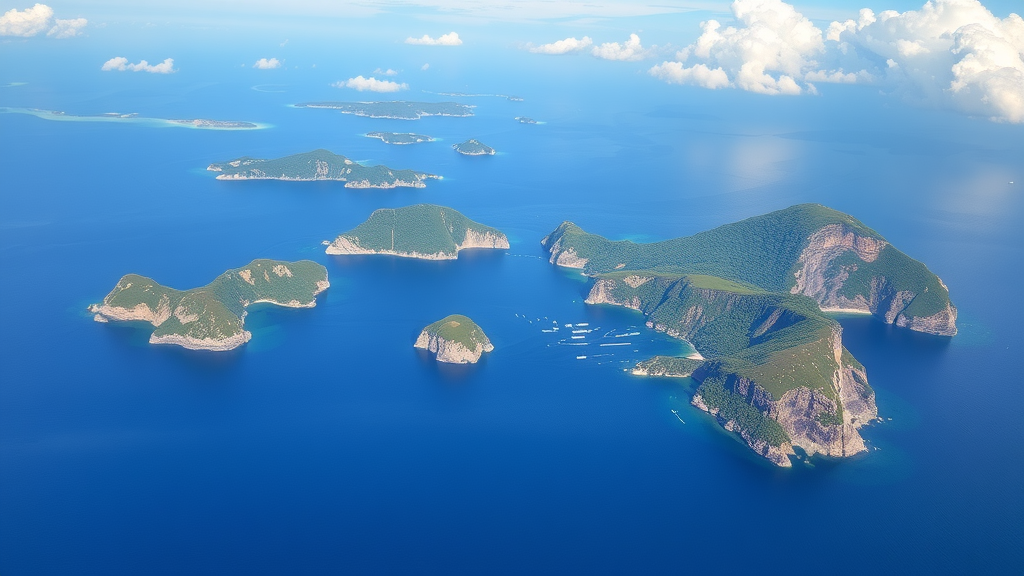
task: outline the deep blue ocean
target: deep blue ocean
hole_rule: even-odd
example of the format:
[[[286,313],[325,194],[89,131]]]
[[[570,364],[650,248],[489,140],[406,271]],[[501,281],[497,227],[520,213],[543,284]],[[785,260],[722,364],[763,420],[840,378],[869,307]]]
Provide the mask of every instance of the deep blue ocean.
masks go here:
[[[783,98],[662,85],[625,63],[609,78],[592,75],[596,62],[565,65],[517,51],[499,71],[481,57],[449,62],[432,56],[431,75],[416,76],[421,60],[395,49],[415,83],[400,98],[476,104],[474,117],[377,120],[287,106],[307,100],[375,98],[327,86],[341,71],[258,73],[242,67],[221,73],[179,56],[180,74],[156,78],[38,70],[9,61],[0,80],[29,82],[0,89],[0,106],[37,107],[82,114],[135,111],[146,117],[246,120],[273,125],[257,131],[214,131],[109,123],[53,122],[22,114],[0,114],[0,297],[0,574],[51,574],[574,573],[1019,574],[1024,570],[1024,389],[1021,376],[1024,316],[1024,129],[927,108],[913,108],[870,87],[827,86],[821,97]],[[565,219],[612,238],[651,241],[680,236],[802,202],[818,202],[852,214],[942,277],[959,309],[960,334],[952,339],[912,333],[866,318],[843,318],[845,344],[867,368],[883,421],[863,430],[872,451],[854,458],[776,470],[688,403],[690,380],[642,379],[624,370],[654,353],[681,353],[683,344],[648,331],[637,313],[582,304],[589,285],[579,274],[548,265],[538,241]],[[254,308],[246,321],[252,342],[227,354],[148,345],[146,328],[93,322],[87,310],[130,271],[185,290],[256,258],[311,259],[326,265],[332,285],[313,309]],[[509,234],[509,252],[467,252],[452,263],[325,255],[320,242],[352,228],[376,209],[422,202],[446,205]],[[205,166],[241,156],[276,157],[323,147],[361,161],[442,174],[424,189],[352,190],[335,183],[221,182]],[[445,367],[411,347],[421,327],[450,313],[468,314],[488,333],[497,348],[475,367]],[[639,332],[626,347],[588,347],[587,358],[547,327],[586,322],[599,334]],[[362,135],[371,130],[412,131],[440,138],[429,144],[393,147]],[[450,146],[471,137],[497,148],[494,157],[461,157]],[[524,99],[437,96],[443,91],[517,95]],[[70,57],[89,64],[107,50]],[[514,116],[530,116],[544,124],[516,124]]]

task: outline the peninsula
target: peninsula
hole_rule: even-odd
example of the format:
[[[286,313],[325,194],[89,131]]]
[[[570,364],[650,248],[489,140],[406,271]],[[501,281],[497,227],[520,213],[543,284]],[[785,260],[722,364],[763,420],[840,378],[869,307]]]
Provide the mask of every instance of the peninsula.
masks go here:
[[[347,188],[391,188],[402,187],[425,188],[425,180],[442,178],[436,175],[410,170],[396,170],[382,165],[364,166],[343,156],[324,149],[275,159],[263,159],[244,157],[225,162],[210,164],[206,170],[218,172],[217,180],[275,180],[298,181],[342,181]]]
[[[723,427],[740,435],[751,448],[777,465],[788,466],[795,447],[810,455],[851,456],[867,449],[857,430],[878,415],[864,368],[843,345],[841,326],[824,312],[854,311],[872,314],[888,323],[938,335],[955,335],[956,313],[944,284],[923,265],[893,247],[882,236],[848,215],[817,205],[796,206],[683,238],[648,244],[606,240],[566,221],[542,241],[553,264],[578,269],[595,279],[586,302],[624,306],[644,313],[649,327],[692,343],[701,358],[656,357],[638,364],[633,374],[685,377],[692,376],[699,384],[690,403],[714,415]]]
[[[378,254],[433,260],[456,260],[460,250],[475,248],[509,249],[508,238],[497,229],[474,222],[454,209],[428,204],[420,204],[396,209],[379,209],[373,212],[367,220],[355,228],[340,235],[326,247],[326,253],[335,255]]]
[[[424,328],[413,346],[436,354],[436,361],[444,363],[465,364],[478,362],[483,352],[492,352],[494,347],[481,328],[468,317],[461,315],[450,315],[443,319],[433,323]]]
[[[461,154],[473,156],[488,155],[493,155],[496,153],[494,149],[474,139],[472,139],[453,145],[454,149]]]
[[[365,137],[373,138],[377,138],[388,144],[401,145],[413,144],[434,141],[434,137],[412,133],[376,132],[368,132]]]
[[[248,306],[257,303],[268,303],[291,308],[315,307],[317,295],[329,287],[326,268],[309,260],[292,262],[258,259],[243,267],[226,271],[206,286],[182,291],[161,285],[149,278],[134,274],[125,275],[101,303],[88,306],[97,322],[120,321],[145,321],[156,327],[148,341],[153,344],[172,344],[195,350],[225,351],[236,348],[250,340],[252,334],[243,328]]]
[[[423,117],[432,116],[466,117],[473,116],[472,110],[473,106],[454,102],[441,102],[437,103],[401,101],[353,102],[320,101],[295,104],[299,108],[313,108],[337,110],[342,113],[373,118],[400,119],[405,120],[417,120]]]

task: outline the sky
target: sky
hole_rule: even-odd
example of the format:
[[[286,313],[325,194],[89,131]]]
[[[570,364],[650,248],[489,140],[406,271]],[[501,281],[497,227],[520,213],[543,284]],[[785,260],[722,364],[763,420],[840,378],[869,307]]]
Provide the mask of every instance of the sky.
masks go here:
[[[365,50],[402,43],[434,50],[520,50],[551,58],[591,58],[612,62],[629,62],[644,73],[668,84],[691,85],[710,90],[740,90],[776,97],[815,97],[831,84],[865,84],[910,105],[940,108],[995,122],[1024,123],[1024,19],[1011,11],[1021,5],[1015,0],[917,0],[847,0],[790,4],[782,0],[691,1],[687,0],[567,2],[528,0],[474,1],[466,0],[253,2],[243,10],[229,1],[173,2],[73,1],[45,4],[0,4],[0,42],[51,42],[54,50],[77,51],[76,45],[96,37],[116,49],[98,64],[104,73],[176,74],[183,60],[172,53],[172,41],[157,55],[136,48],[146,45],[145,36],[165,36],[187,50],[191,34],[223,39],[225,49],[238,36],[271,38],[280,45],[251,58],[251,66],[261,71],[288,68],[287,41],[301,29],[319,28],[320,32],[355,39]],[[335,85],[363,92],[398,93],[409,85],[389,76],[386,69],[339,79]]]

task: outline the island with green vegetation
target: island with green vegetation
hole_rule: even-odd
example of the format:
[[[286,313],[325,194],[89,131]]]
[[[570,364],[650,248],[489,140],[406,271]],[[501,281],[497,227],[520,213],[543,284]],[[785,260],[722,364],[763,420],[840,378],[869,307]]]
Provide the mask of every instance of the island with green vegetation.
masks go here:
[[[384,165],[364,166],[343,156],[324,149],[311,151],[276,159],[262,159],[245,157],[209,165],[207,170],[218,172],[217,179],[224,180],[275,180],[298,181],[342,181],[347,188],[391,188],[402,187],[425,188],[425,180],[442,178],[437,175],[405,169],[392,169]]]
[[[535,120],[531,118],[522,116],[517,116],[519,117],[515,117],[515,120],[520,123],[525,124],[537,124],[539,123]]]
[[[493,155],[496,153],[494,149],[474,139],[471,139],[466,141],[453,145],[454,149],[461,154],[470,156]]]
[[[379,139],[388,144],[401,145],[405,145],[435,141],[431,136],[412,133],[376,132],[368,132],[366,137]]]
[[[136,113],[107,112],[105,113],[80,115],[70,114],[64,111],[33,108],[0,107],[0,113],[11,113],[31,115],[46,120],[73,122],[105,122],[160,127],[178,127],[209,130],[252,130],[266,128],[270,125],[243,121],[218,120],[201,118],[183,119],[171,119],[143,117]]]
[[[460,250],[477,248],[496,249],[509,249],[509,243],[506,235],[496,229],[473,221],[454,209],[430,204],[421,204],[395,209],[379,209],[373,212],[367,220],[355,228],[338,236],[334,241],[327,243],[326,254],[338,255],[379,254],[423,259],[440,260],[456,259]]]
[[[88,307],[97,322],[120,321],[141,321],[151,323],[155,328],[149,340],[152,344],[175,344],[189,349],[221,351],[234,349],[250,340],[252,334],[243,328],[249,304],[268,303],[291,308],[315,307],[317,295],[329,287],[327,271],[322,265],[307,260],[292,262],[258,259],[243,267],[226,271],[206,286],[185,290],[178,290],[164,286],[149,278],[135,274],[124,275],[112,291],[98,304]]]
[[[473,106],[454,102],[422,102],[400,101],[351,102],[320,101],[296,104],[295,106],[301,108],[331,109],[346,114],[375,118],[414,120],[430,116],[467,117],[473,116],[472,110]]]
[[[795,447],[808,455],[849,456],[867,450],[858,429],[878,416],[873,394],[864,368],[842,344],[842,327],[825,312],[857,312],[871,314],[888,323],[938,335],[954,336],[956,313],[944,284],[920,262],[914,261],[858,220],[824,206],[800,205],[686,237],[648,244],[607,240],[566,221],[542,241],[553,264],[580,269],[594,280],[586,302],[624,306],[644,313],[649,327],[692,343],[701,358],[656,357],[637,364],[634,374],[691,377],[698,383],[691,404],[714,415],[723,427],[740,435],[751,448],[777,465],[788,466]]]
[[[425,327],[421,332],[414,345],[416,348],[423,349],[436,354],[436,360],[443,363],[464,364],[478,362],[483,352],[491,352],[495,348],[481,328],[468,317],[461,315],[451,315]]]

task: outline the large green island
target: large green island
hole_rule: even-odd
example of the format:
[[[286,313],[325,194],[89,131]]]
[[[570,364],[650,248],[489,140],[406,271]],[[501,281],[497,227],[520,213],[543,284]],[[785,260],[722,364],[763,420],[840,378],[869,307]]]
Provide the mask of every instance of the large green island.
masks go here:
[[[361,102],[320,101],[295,104],[300,108],[313,108],[337,110],[342,113],[373,118],[380,118],[410,120],[417,120],[423,117],[432,116],[467,117],[473,116],[472,110],[473,106],[454,102],[441,102],[437,103],[429,102],[393,101]]]
[[[441,179],[437,175],[403,169],[399,171],[382,165],[364,166],[343,156],[324,149],[275,159],[262,159],[245,157],[209,165],[207,170],[219,173],[216,178],[220,180],[275,180],[298,181],[342,181],[347,188],[392,188],[401,187],[424,188],[426,179]]]
[[[649,327],[690,342],[700,355],[689,358],[654,357],[637,365],[633,374],[691,377],[698,383],[691,404],[714,415],[723,427],[738,434],[753,450],[780,466],[789,466],[796,447],[806,454],[845,457],[867,450],[858,429],[878,416],[875,399],[864,368],[842,344],[842,327],[824,312],[870,313],[890,324],[948,337],[956,334],[956,313],[944,284],[923,265],[893,247],[880,235],[852,217],[819,205],[799,205],[687,237],[647,244],[607,240],[566,221],[542,241],[555,265],[580,269],[594,280],[586,302],[624,306],[644,313]]]
[[[134,274],[125,275],[101,303],[88,306],[96,321],[145,321],[156,327],[149,340],[152,344],[175,344],[189,349],[223,351],[236,348],[250,340],[252,334],[244,329],[245,310],[250,304],[269,303],[290,308],[307,308],[315,306],[317,295],[329,287],[327,271],[322,265],[307,260],[292,262],[258,259],[243,267],[226,271],[204,287],[187,290],[178,290],[161,285],[150,278]]]
[[[396,209],[379,209],[373,212],[367,220],[355,228],[338,236],[334,241],[327,243],[326,254],[338,255],[377,254],[436,260],[449,260],[456,259],[460,250],[474,248],[509,249],[508,238],[497,229],[475,222],[454,209],[430,204],[420,204]]]
[[[482,329],[468,317],[461,315],[451,315],[429,325],[422,330],[413,346],[436,354],[436,361],[443,363],[465,364],[478,362],[483,352],[492,352],[494,347]]]

